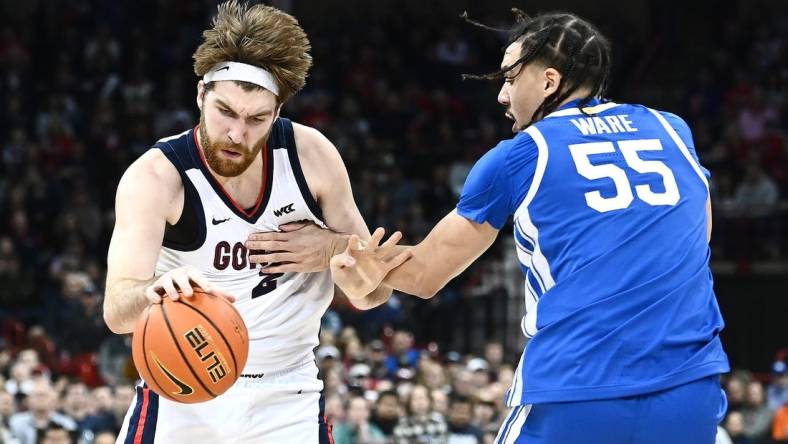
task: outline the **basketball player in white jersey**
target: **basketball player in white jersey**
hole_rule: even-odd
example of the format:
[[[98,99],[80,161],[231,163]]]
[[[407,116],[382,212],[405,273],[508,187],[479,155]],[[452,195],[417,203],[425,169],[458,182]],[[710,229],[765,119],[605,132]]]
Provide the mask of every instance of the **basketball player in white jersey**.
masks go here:
[[[370,236],[354,201],[345,167],[334,146],[317,131],[279,117],[282,104],[303,87],[310,62],[308,39],[294,17],[264,5],[249,6],[232,1],[220,5],[212,28],[204,32],[204,41],[194,54],[196,75],[202,77],[197,86],[197,103],[202,115],[198,126],[179,135],[162,139],[130,166],[117,187],[116,222],[108,254],[108,272],[103,316],[114,333],[130,333],[144,308],[165,298],[192,297],[192,285],[235,302],[248,327],[250,340],[249,360],[237,383],[223,395],[202,404],[176,403],[160,397],[141,383],[118,438],[118,443],[330,443],[330,426],[324,421],[321,388],[312,350],[318,344],[319,320],[333,298],[334,288],[330,272],[266,274],[264,265],[250,262],[246,242],[251,233],[278,230],[280,225],[305,219],[322,227]],[[369,297],[368,307],[386,300],[391,291],[381,287]],[[387,243],[393,246],[400,237],[396,233]],[[391,263],[392,268],[406,259],[404,255]]]

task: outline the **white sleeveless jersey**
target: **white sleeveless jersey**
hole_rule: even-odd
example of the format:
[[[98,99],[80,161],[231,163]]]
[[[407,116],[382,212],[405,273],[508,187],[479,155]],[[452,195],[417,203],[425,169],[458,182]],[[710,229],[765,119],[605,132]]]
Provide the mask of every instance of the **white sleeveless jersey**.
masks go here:
[[[308,189],[297,155],[292,124],[289,120],[280,118],[275,123],[263,153],[265,160],[262,173],[264,177],[263,191],[254,208],[244,209],[238,206],[209,172],[203,156],[196,143],[197,128],[175,136],[163,139],[155,144],[179,170],[184,186],[184,209],[178,223],[167,226],[156,269],[157,275],[185,265],[195,266],[212,282],[220,286],[237,298],[235,305],[242,316],[249,331],[250,345],[248,367],[257,372],[270,372],[293,367],[313,359],[313,348],[317,346],[321,317],[332,300],[334,287],[329,271],[310,273],[261,274],[261,265],[249,263],[249,252],[244,244],[251,233],[277,231],[280,225],[296,221],[309,220],[325,228],[320,209]]]

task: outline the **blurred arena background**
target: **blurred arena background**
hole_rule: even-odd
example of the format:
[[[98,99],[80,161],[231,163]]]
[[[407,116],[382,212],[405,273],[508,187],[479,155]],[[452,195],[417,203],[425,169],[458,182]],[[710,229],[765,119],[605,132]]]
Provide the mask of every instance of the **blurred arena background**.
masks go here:
[[[711,257],[718,298],[727,326],[721,337],[735,371],[726,378],[731,413],[723,424],[737,443],[769,443],[786,424],[788,392],[788,139],[788,1],[692,1],[450,1],[281,0],[270,3],[297,16],[310,37],[315,63],[304,90],[285,106],[282,115],[320,129],[337,145],[349,169],[357,202],[369,226],[402,229],[407,242],[416,242],[454,205],[470,165],[501,138],[510,137],[510,125],[495,99],[500,84],[460,80],[460,73],[488,72],[499,64],[503,39],[465,24],[458,16],[465,10],[484,23],[508,25],[512,5],[531,13],[564,8],[592,20],[613,41],[613,80],[608,96],[615,101],[642,103],[679,114],[691,125],[701,162],[711,170],[714,223]],[[215,7],[216,1],[3,0],[0,7],[0,358],[0,442],[32,442],[14,436],[13,419],[31,410],[75,431],[79,443],[112,442],[131,398],[136,375],[130,358],[129,339],[112,335],[103,323],[101,307],[107,246],[112,229],[114,192],[121,172],[159,138],[183,131],[198,122],[191,55]],[[347,443],[352,430],[373,425],[386,435],[375,442],[406,442],[410,427],[430,426],[437,440],[459,430],[474,439],[488,440],[501,419],[501,399],[522,346],[522,280],[506,230],[487,255],[430,302],[398,294],[384,307],[360,313],[337,300],[326,315],[317,355],[326,383],[327,401],[337,443]]]

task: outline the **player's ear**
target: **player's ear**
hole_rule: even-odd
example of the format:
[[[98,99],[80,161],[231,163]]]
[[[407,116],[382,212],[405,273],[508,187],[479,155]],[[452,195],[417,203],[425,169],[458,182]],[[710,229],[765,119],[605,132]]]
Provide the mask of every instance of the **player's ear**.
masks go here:
[[[557,91],[560,86],[561,75],[555,68],[549,67],[551,68],[546,68],[543,75],[544,79],[543,83],[544,87],[543,94],[545,98]]]
[[[202,105],[204,100],[205,90],[205,85],[203,80],[200,80],[197,85],[197,95],[196,99],[198,108],[202,111]]]

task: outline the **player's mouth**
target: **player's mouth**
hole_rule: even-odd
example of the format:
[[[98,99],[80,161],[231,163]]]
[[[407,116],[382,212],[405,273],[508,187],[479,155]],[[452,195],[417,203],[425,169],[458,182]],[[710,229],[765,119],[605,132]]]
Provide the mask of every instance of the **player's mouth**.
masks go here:
[[[518,128],[516,119],[508,110],[505,114],[507,118],[513,121],[512,132],[518,132],[519,129]]]
[[[238,158],[242,157],[242,154],[238,152],[225,149],[223,149],[221,150],[224,155],[231,158]]]

